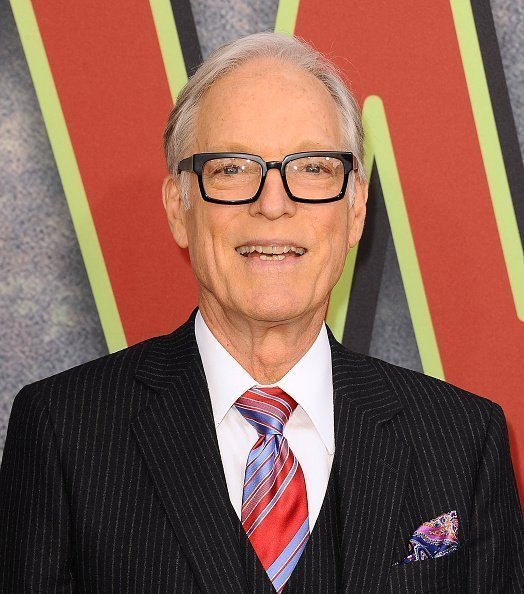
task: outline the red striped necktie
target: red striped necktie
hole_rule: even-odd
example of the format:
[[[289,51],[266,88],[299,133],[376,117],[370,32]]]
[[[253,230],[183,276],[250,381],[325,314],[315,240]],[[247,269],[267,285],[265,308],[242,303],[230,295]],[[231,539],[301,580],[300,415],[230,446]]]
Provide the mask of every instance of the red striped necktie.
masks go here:
[[[283,433],[284,426],[297,405],[296,401],[279,388],[265,388],[253,387],[242,395],[235,404],[240,413],[257,431],[259,437],[249,454],[244,477],[241,522],[255,551],[277,592],[281,592],[297,563],[309,537],[309,529],[307,497],[303,472]]]

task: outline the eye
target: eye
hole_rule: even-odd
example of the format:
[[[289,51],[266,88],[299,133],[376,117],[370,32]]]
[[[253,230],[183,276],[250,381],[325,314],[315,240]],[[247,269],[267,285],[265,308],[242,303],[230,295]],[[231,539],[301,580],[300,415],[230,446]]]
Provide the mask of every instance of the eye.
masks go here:
[[[298,173],[308,174],[317,176],[320,175],[333,175],[333,164],[328,162],[309,161],[305,163],[298,163],[292,168]]]
[[[230,160],[217,160],[210,160],[206,165],[206,173],[212,176],[233,177],[242,174],[260,174],[260,167],[257,163],[247,159],[239,159],[234,161]]]
[[[242,167],[238,165],[234,165],[233,164],[229,165],[226,165],[221,168],[220,173],[222,173],[226,175],[231,175],[239,173],[242,169]]]
[[[308,173],[317,174],[321,173],[322,169],[320,165],[317,163],[310,163],[305,166],[304,171]]]
[[[235,175],[241,172],[243,168],[243,166],[232,163],[217,163],[213,168],[211,172],[212,175],[223,175],[228,176]]]

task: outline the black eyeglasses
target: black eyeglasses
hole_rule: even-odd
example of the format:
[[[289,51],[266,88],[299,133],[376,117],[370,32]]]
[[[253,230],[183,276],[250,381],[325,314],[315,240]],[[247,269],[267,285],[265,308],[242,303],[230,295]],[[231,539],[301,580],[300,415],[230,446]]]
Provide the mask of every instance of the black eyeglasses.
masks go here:
[[[282,161],[265,161],[259,156],[250,154],[226,152],[220,153],[203,153],[195,154],[180,161],[178,171],[194,171],[197,175],[202,198],[206,201],[221,204],[244,204],[256,201],[260,195],[269,169],[279,169],[285,190],[291,200],[304,203],[327,203],[342,199],[347,188],[349,173],[357,170],[357,161],[352,152],[313,151],[295,153],[285,156]]]

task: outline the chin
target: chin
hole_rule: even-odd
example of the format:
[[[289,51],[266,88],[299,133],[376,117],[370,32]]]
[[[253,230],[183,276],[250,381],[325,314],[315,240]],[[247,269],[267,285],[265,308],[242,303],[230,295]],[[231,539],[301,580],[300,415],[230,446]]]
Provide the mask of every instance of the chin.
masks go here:
[[[256,296],[251,299],[243,303],[238,309],[241,311],[249,318],[260,321],[273,322],[284,322],[299,317],[311,309],[305,304],[298,303],[298,299],[284,299],[278,296],[272,299],[263,299],[258,301]]]

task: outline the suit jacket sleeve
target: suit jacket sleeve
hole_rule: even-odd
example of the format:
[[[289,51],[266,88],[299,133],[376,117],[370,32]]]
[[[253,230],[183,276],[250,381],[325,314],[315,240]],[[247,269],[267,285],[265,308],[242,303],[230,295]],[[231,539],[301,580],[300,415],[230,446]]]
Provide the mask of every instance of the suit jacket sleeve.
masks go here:
[[[469,583],[468,592],[502,593],[506,594],[513,593],[518,594],[524,592],[524,532],[522,515],[510,455],[507,428],[503,411],[499,405],[493,403],[493,409],[485,437],[476,484],[470,540],[468,544],[470,565],[468,575]]]
[[[72,540],[68,497],[63,482],[62,472],[53,429],[46,400],[30,385],[24,388],[15,399],[10,418],[0,474],[0,590],[3,594],[18,592],[52,592],[69,593],[75,591],[72,569]]]

